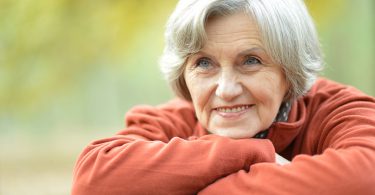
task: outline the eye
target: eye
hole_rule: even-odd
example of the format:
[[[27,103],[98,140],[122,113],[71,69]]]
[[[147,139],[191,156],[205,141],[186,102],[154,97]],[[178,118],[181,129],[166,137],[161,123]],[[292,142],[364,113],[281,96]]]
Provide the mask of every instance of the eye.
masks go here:
[[[246,65],[262,64],[261,63],[261,61],[254,57],[247,57],[244,63]]]
[[[210,69],[212,66],[211,60],[207,58],[201,58],[197,60],[196,66],[197,68],[206,69]]]

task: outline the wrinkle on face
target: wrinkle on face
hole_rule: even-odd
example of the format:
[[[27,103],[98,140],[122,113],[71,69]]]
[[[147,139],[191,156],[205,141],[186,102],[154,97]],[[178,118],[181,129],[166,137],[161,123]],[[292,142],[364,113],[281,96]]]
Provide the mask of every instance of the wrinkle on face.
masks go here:
[[[226,136],[234,138],[240,138],[251,137],[270,126],[276,116],[279,107],[287,90],[287,86],[284,74],[280,65],[274,63],[272,59],[266,52],[263,45],[259,31],[253,19],[244,13],[238,13],[228,16],[217,16],[209,19],[206,25],[207,40],[201,50],[197,53],[192,55],[188,58],[184,74],[187,86],[191,95],[193,104],[196,111],[196,115],[202,126],[212,133]],[[224,106],[235,107],[238,105],[251,105],[240,116],[229,119],[222,116],[227,115],[219,112],[215,108]],[[212,64],[209,69],[202,69],[195,63],[202,58],[208,58]],[[247,65],[243,62],[250,57],[253,57],[259,60],[259,63]]]

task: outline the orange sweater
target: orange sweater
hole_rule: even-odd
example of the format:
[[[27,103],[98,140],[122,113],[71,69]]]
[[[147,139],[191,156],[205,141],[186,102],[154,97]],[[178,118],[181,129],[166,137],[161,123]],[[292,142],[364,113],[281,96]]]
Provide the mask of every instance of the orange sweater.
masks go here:
[[[133,109],[126,116],[127,127],[115,136],[93,142],[83,152],[76,163],[72,191],[72,195],[127,194],[275,194],[341,194],[375,194],[375,100],[352,88],[324,79],[319,79],[309,93],[294,102],[287,122],[276,122],[270,127],[267,139],[233,139],[208,134],[197,121],[191,103],[180,100],[174,100],[160,107],[140,106]],[[293,162],[282,166],[274,163],[275,151]]]

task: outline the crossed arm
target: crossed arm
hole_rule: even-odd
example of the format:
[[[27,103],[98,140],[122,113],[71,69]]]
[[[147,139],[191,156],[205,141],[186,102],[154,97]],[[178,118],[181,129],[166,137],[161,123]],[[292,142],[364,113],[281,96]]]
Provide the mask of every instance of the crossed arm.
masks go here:
[[[72,194],[175,194],[242,194],[250,192],[254,194],[304,194],[314,192],[321,194],[333,194],[373,193],[375,190],[372,184],[375,179],[374,172],[375,144],[368,144],[364,147],[359,147],[364,142],[355,138],[351,139],[343,144],[336,144],[335,148],[327,149],[319,156],[299,155],[289,164],[281,166],[275,162],[275,151],[272,144],[269,140],[252,139],[240,139],[236,140],[214,135],[208,135],[197,129],[193,111],[189,106],[176,102],[172,109],[143,107],[132,110],[127,117],[127,128],[113,137],[96,141],[87,147],[80,156],[75,167]],[[353,187],[344,187],[348,185]]]
[[[188,114],[188,107],[182,106],[176,113],[169,110],[146,108],[139,108],[131,111],[127,118],[127,128],[114,137],[95,141],[84,150],[77,163],[75,169],[72,194],[191,194],[195,194],[217,180],[241,170],[249,170],[250,165],[262,162],[273,162],[275,157],[272,143],[268,140],[249,139],[235,140],[214,135],[205,135],[201,132],[194,132],[195,120],[194,115]],[[180,120],[184,114],[184,121]]]

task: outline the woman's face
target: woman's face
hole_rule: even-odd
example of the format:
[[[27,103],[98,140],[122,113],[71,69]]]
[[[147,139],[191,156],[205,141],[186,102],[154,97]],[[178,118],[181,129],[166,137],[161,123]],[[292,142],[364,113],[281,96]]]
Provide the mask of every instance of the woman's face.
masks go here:
[[[192,55],[188,58],[184,72],[184,77],[194,105],[198,119],[205,128],[211,133],[234,138],[247,138],[252,137],[259,132],[268,128],[272,123],[277,113],[288,87],[282,70],[280,65],[273,63],[272,59],[266,54],[260,35],[255,23],[249,16],[243,13],[239,13],[230,16],[210,18],[206,26],[207,40],[204,46],[199,52]]]

